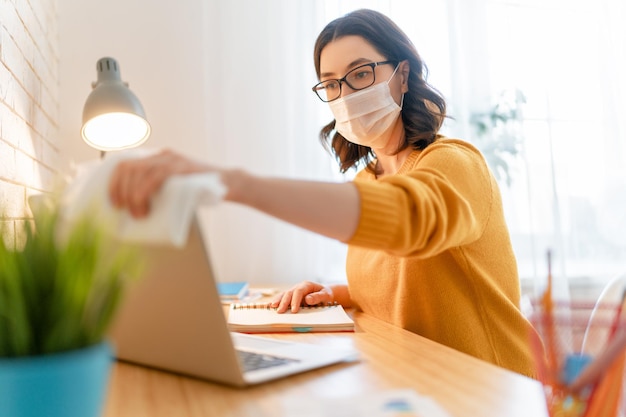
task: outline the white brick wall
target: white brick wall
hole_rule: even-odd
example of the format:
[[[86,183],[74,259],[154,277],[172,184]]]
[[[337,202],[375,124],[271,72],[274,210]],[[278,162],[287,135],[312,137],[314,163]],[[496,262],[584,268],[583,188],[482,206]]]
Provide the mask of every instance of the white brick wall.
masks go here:
[[[56,0],[0,0],[0,216],[7,232],[14,230],[14,226],[28,217],[27,197],[33,193],[52,192],[60,169],[58,79],[58,25]]]

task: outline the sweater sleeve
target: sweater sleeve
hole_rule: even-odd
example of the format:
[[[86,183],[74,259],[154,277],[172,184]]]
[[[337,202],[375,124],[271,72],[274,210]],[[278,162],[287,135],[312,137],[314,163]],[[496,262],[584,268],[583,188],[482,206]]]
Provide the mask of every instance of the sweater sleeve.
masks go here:
[[[385,177],[379,180],[367,179],[365,175],[359,175],[354,181],[360,193],[361,213],[358,228],[347,244],[383,250],[401,256],[430,257],[448,249],[469,243],[479,238],[489,220],[491,205],[497,186],[480,152],[467,142],[450,139],[441,139],[432,144],[425,150],[408,159],[398,174]]]

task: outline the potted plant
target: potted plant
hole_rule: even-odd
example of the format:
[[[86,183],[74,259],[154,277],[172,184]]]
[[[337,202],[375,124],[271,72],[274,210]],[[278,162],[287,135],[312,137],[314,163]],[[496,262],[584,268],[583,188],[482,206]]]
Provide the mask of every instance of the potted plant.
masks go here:
[[[54,204],[48,204],[37,211],[33,228],[28,222],[21,230],[16,230],[17,241],[23,241],[22,245],[10,244],[0,237],[0,416],[23,417],[37,416],[62,417],[94,417],[100,415],[106,394],[112,358],[112,347],[106,338],[108,327],[122,298],[127,282],[139,274],[141,267],[137,252],[114,242],[105,231],[105,226],[92,217],[84,217],[61,230],[58,211]]]

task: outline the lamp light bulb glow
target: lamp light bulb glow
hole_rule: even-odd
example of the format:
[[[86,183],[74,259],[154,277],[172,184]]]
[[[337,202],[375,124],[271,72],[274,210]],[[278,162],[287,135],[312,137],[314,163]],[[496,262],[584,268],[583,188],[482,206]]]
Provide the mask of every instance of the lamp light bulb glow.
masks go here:
[[[150,126],[146,120],[141,117],[134,114],[119,112],[101,114],[89,120],[82,128],[82,137],[90,146],[104,151],[131,148],[140,145],[146,141],[150,134]]]

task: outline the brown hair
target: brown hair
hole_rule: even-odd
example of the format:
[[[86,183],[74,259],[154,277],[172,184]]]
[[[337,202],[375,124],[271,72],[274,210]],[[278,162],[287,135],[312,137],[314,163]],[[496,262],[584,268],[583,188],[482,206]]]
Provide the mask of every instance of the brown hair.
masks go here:
[[[397,62],[408,60],[410,68],[408,80],[408,91],[405,95],[401,114],[405,129],[405,141],[396,152],[398,152],[410,146],[415,149],[423,149],[436,140],[438,131],[446,115],[446,104],[442,95],[426,82],[427,67],[420,57],[415,47],[403,31],[388,17],[376,11],[365,9],[360,9],[332,21],[324,28],[317,38],[314,49],[314,59],[316,74],[320,79],[320,58],[322,50],[331,42],[344,36],[355,35],[362,37],[388,60]],[[350,142],[337,132],[333,133],[335,125],[334,120],[320,130],[320,140],[326,149],[331,148],[338,160],[342,174],[362,161],[366,164],[369,170],[373,170],[370,163],[374,157],[371,148]]]

